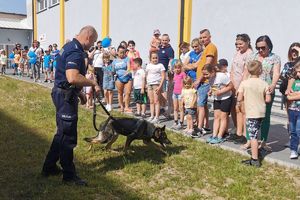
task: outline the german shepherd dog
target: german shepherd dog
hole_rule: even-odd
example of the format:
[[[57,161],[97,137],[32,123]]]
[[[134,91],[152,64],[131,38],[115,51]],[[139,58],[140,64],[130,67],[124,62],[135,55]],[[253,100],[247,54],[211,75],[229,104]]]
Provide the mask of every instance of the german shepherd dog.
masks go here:
[[[124,148],[124,152],[127,153],[128,148],[133,141],[137,139],[138,140],[143,140],[144,144],[150,145],[155,147],[159,149],[165,153],[163,150],[168,144],[172,144],[170,140],[167,137],[165,130],[165,126],[161,127],[158,127],[151,123],[147,121],[133,118],[125,118],[109,117],[105,122],[101,124],[100,129],[98,133],[95,137],[85,138],[83,139],[91,145],[89,149],[91,149],[93,144],[100,143],[106,144],[105,149],[110,150],[112,145],[118,138],[119,134],[123,135],[127,137],[126,142]],[[152,142],[152,138],[155,142],[157,143]],[[156,144],[159,143],[161,147]]]

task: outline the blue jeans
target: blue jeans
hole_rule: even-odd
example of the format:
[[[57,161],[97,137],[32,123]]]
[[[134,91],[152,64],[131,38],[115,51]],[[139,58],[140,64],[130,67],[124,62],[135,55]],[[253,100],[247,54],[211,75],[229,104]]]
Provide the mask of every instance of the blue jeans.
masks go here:
[[[197,91],[198,95],[197,102],[197,106],[200,107],[204,107],[207,103],[208,97],[208,93],[210,89],[210,84],[208,83],[201,83],[198,88]]]
[[[297,152],[298,150],[299,141],[300,133],[300,111],[288,110],[289,116],[289,122],[291,138],[290,141],[290,149]]]

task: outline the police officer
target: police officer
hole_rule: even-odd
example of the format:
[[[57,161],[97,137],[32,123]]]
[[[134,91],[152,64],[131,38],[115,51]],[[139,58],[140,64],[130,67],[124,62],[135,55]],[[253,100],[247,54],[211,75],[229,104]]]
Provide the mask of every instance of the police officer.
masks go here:
[[[82,104],[85,104],[86,100],[85,95],[80,92],[83,86],[93,86],[98,95],[100,91],[100,88],[96,81],[89,80],[85,78],[86,70],[84,60],[84,51],[89,49],[96,41],[98,36],[94,27],[90,26],[85,26],[80,31],[78,35],[70,42],[64,45],[56,59],[57,63],[57,68],[55,76],[55,81],[51,96],[56,108],[56,117],[57,131],[45,160],[42,171],[42,175],[47,177],[51,175],[57,175],[61,173],[61,169],[56,164],[59,159],[62,168],[63,176],[63,182],[86,186],[87,182],[79,178],[76,173],[73,161],[73,150],[77,143],[77,132],[78,110],[78,96],[80,99]]]

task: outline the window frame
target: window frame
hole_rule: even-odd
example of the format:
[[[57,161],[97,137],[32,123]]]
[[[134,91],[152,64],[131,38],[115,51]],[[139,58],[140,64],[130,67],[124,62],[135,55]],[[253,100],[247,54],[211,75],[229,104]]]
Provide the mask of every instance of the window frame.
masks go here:
[[[61,0],[55,0],[56,1],[58,2],[54,3],[53,2],[54,0],[50,0],[49,1],[48,5],[49,3],[49,8],[53,7],[57,5],[59,5],[60,1]]]
[[[41,12],[45,10],[47,10],[47,0],[37,0],[37,13]],[[43,4],[44,6],[45,7],[41,8],[41,2],[45,3]]]

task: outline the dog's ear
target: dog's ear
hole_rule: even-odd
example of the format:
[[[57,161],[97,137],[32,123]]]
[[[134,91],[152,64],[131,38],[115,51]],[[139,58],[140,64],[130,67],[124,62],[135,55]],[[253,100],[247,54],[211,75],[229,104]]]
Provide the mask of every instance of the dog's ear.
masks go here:
[[[162,131],[166,131],[165,130],[166,125],[165,125],[161,128]]]
[[[161,132],[160,128],[156,128],[154,134],[156,138],[159,138],[161,134]]]

